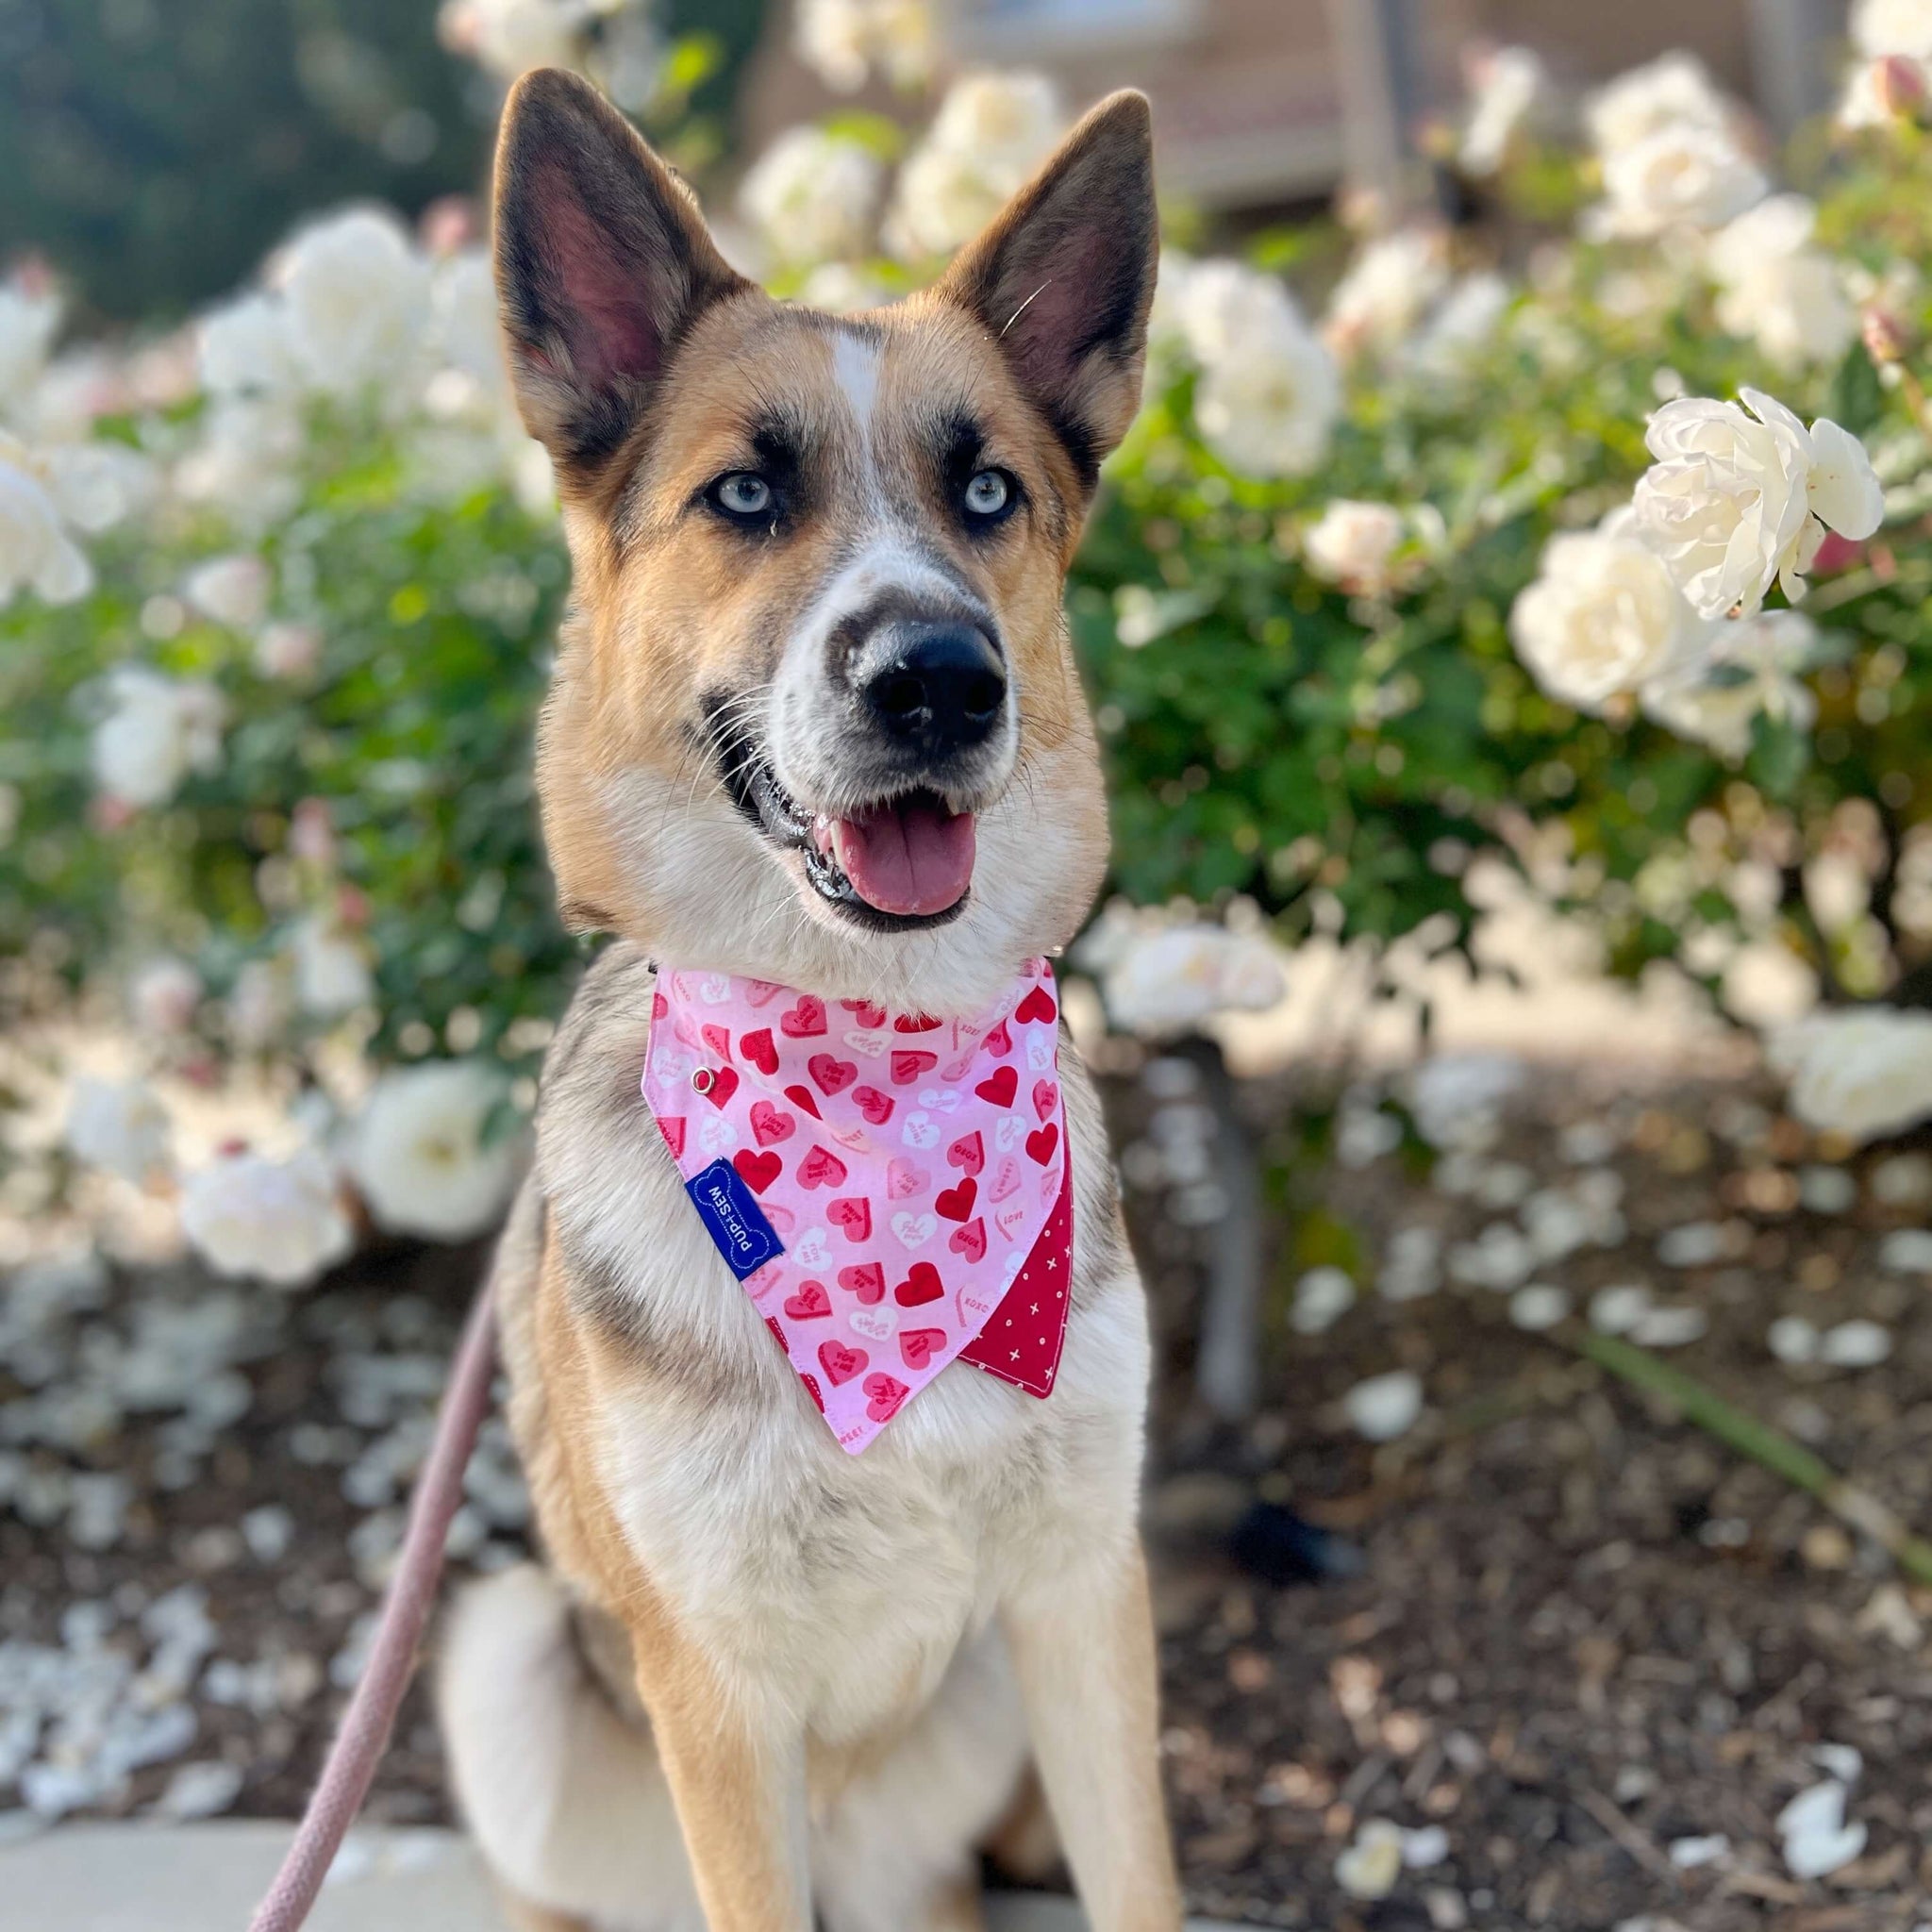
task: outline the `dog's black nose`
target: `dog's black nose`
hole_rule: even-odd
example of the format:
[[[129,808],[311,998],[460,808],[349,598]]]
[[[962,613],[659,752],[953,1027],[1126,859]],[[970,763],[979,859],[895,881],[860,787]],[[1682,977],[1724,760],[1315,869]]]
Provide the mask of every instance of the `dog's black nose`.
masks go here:
[[[963,625],[900,624],[894,626],[860,686],[859,695],[889,737],[935,758],[976,746],[990,735],[1001,715],[1007,689],[1003,664],[990,640],[978,629]]]

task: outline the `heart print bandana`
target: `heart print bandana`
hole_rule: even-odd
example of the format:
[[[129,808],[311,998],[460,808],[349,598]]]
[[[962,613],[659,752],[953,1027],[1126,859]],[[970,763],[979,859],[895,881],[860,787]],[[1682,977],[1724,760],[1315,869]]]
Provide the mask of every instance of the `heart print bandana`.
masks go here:
[[[1064,1108],[1058,1073],[1058,1001],[1048,963],[1032,959],[994,1008],[975,1019],[944,1021],[721,974],[660,970],[641,1088],[705,1227],[779,1342],[842,1447],[856,1455],[957,1357],[1044,1398],[1058,1371],[1070,1293],[1072,1211]]]

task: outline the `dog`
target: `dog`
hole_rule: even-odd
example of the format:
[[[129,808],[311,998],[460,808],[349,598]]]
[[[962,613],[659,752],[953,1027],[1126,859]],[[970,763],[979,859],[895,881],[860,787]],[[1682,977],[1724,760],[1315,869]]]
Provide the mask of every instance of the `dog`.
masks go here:
[[[494,243],[504,338],[522,416],[552,455],[575,578],[536,748],[541,826],[566,922],[615,937],[586,974],[544,1065],[534,1160],[493,1263],[512,1424],[545,1557],[471,1587],[451,1613],[438,1690],[457,1796],[516,1925],[541,1932],[959,1932],[979,1925],[983,1854],[1038,1872],[1063,1855],[1095,1932],[1175,1932],[1182,1918],[1158,1774],[1156,1651],[1137,1516],[1150,1353],[1143,1293],[1126,1242],[1097,1099],[1068,1043],[1035,1095],[1063,1112],[1073,1246],[1058,1378],[1045,1399],[957,1359],[905,1401],[908,1369],[882,1378],[862,1456],[816,1411],[831,1392],[772,1342],[785,1334],[725,1264],[640,1084],[673,969],[837,1010],[938,1028],[1035,979],[1034,1011],[1054,1014],[1043,960],[1075,936],[1103,877],[1108,835],[1095,738],[1071,652],[1062,589],[1103,461],[1138,408],[1158,252],[1148,104],[1129,92],[1102,102],[932,290],[848,318],[774,300],[727,266],[680,181],[587,83],[540,70],[510,94],[494,175]]]

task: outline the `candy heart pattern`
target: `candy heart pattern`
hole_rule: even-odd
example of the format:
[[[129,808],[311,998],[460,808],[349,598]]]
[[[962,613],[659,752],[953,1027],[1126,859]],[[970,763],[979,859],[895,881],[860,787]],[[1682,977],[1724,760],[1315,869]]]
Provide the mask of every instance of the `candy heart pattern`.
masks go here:
[[[782,1251],[741,1283],[840,1443],[856,1455],[958,1357],[1040,1397],[1051,1394],[1064,1334],[1072,1261],[1072,1196],[1058,1052],[1058,994],[1046,961],[1032,960],[991,1010],[969,1021],[905,1013],[715,974],[660,971],[641,1088],[680,1175],[716,1193],[711,1168],[727,1164],[735,1211],[766,1224]],[[701,1224],[724,1245],[708,1208]]]

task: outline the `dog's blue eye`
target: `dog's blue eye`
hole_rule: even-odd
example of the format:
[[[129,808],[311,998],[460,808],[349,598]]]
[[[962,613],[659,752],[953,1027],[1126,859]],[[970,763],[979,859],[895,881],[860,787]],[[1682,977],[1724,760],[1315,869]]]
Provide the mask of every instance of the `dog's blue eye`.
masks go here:
[[[964,495],[965,507],[973,516],[984,518],[995,517],[1006,509],[1011,498],[1011,487],[1006,474],[996,469],[988,469],[975,474],[967,484]]]
[[[753,472],[730,473],[712,487],[712,497],[719,508],[733,516],[755,517],[767,513],[774,504],[771,484]]]

